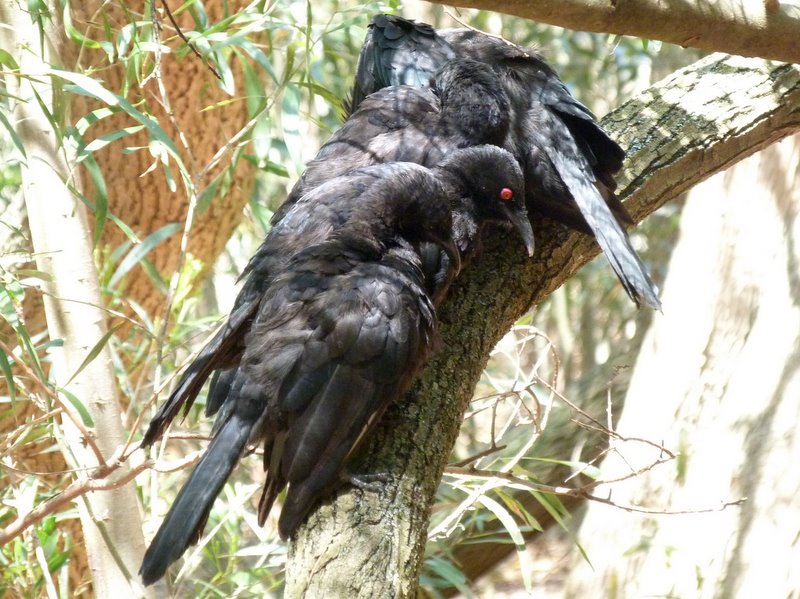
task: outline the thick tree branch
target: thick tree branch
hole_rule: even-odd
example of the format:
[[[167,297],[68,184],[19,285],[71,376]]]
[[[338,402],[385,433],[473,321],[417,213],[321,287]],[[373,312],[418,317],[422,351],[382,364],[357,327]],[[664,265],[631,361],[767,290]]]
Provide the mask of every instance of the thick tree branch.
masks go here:
[[[336,499],[317,510],[292,542],[287,567],[287,597],[334,595],[356,597],[409,597],[415,595],[417,572],[423,556],[430,507],[443,469],[459,429],[461,420],[489,351],[521,313],[551,293],[599,251],[587,236],[569,232],[552,222],[537,222],[538,243],[536,260],[528,261],[510,236],[497,233],[487,236],[483,255],[460,280],[440,314],[442,346],[408,396],[388,412],[355,470],[390,473],[391,480],[380,494],[345,487]],[[701,180],[800,128],[800,67],[720,55],[713,55],[670,76],[605,118],[602,123],[628,148],[629,157],[620,192],[637,221]]]
[[[712,51],[722,51],[739,55],[800,63],[800,6],[786,2],[772,2],[764,0],[508,0],[461,0],[456,6],[503,12],[541,22],[577,30],[610,33],[664,41],[678,45]],[[431,1],[445,4],[451,2]]]

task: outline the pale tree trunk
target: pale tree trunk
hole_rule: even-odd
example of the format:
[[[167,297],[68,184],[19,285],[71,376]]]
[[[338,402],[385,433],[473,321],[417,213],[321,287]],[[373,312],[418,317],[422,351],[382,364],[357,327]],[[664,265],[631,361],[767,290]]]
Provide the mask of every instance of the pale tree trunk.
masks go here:
[[[617,431],[622,435],[649,439],[679,454],[677,459],[627,481],[600,488],[595,492],[621,505],[639,505],[655,511],[713,511],[672,515],[629,513],[608,505],[590,504],[578,537],[593,567],[578,557],[568,585],[567,597],[660,597],[701,598],[800,597],[800,546],[800,437],[796,425],[800,412],[800,140],[795,137],[767,149],[693,189],[682,217],[680,238],[673,255],[663,295],[664,313],[649,331],[637,363]],[[625,442],[603,462],[603,479],[622,477],[661,458],[653,447]],[[718,508],[742,498],[741,505]]]
[[[86,478],[108,462],[125,440],[110,354],[104,349],[81,370],[83,362],[107,332],[92,251],[92,238],[83,206],[64,184],[72,178],[72,162],[41,107],[56,115],[53,91],[47,71],[50,64],[58,64],[61,48],[59,27],[47,21],[42,30],[17,0],[5,0],[0,7],[3,24],[3,47],[11,50],[20,67],[19,87],[13,90],[17,128],[26,151],[22,169],[22,185],[38,269],[51,279],[44,283],[44,306],[51,339],[63,339],[63,347],[51,349],[52,379],[84,404],[93,421],[92,428],[86,425],[61,394],[62,420],[62,450],[78,478]],[[103,597],[137,597],[144,593],[129,565],[139,562],[144,550],[140,509],[134,488],[129,485],[112,491],[87,494],[77,501],[96,595]],[[122,464],[118,471],[123,477],[127,468]]]
[[[549,24],[578,30],[627,35],[711,51],[720,51],[751,57],[759,57],[790,62],[800,62],[800,44],[795,43],[800,36],[800,8],[795,3],[774,0],[685,0],[681,2],[657,0],[527,0],[459,0],[457,6],[501,12]],[[445,5],[449,2],[434,0]]]
[[[527,261],[509,238],[499,235],[488,236],[481,258],[462,275],[441,311],[442,349],[434,356],[410,394],[387,412],[354,471],[387,473],[392,476],[381,494],[345,487],[335,499],[316,510],[289,545],[286,596],[411,597],[417,592],[417,575],[424,551],[429,513],[436,487],[458,432],[461,420],[490,349],[528,307],[553,291],[598,252],[596,246],[585,237],[543,222],[536,223],[537,258]],[[677,72],[602,120],[629,150],[629,161],[622,179],[621,195],[634,217],[639,220],[700,181],[800,127],[800,71],[796,67],[715,55]]]
[[[205,178],[198,173],[248,121],[246,102],[224,103],[228,96],[218,88],[212,72],[192,54],[180,60],[175,52],[162,56],[161,77],[173,118],[167,118],[154,78],[146,90],[133,86],[128,97],[135,104],[146,98],[174,140],[181,134],[189,147],[184,158],[202,188],[221,168],[210,168]],[[141,239],[169,223],[185,223],[188,203],[183,193],[170,191],[160,168],[147,173],[154,159],[149,152],[122,153],[123,146],[147,146],[147,134],[139,131],[94,153],[107,187],[109,210],[132,228]],[[215,200],[207,209],[196,214],[189,236],[188,253],[210,269],[240,220],[254,171],[244,160],[234,165],[234,183],[225,198]],[[60,62],[69,70],[83,68],[99,71],[105,88],[121,94],[126,69],[119,62],[109,65],[106,53],[59,38],[60,30],[51,31],[53,41],[57,39]],[[42,473],[41,479],[55,488],[63,486],[63,473],[74,465],[72,457],[68,466],[61,451],[53,451],[47,438],[37,442],[25,443],[14,449],[13,462],[22,471]],[[165,315],[166,297],[137,266],[127,277],[123,300],[144,307],[150,319],[157,321]],[[66,520],[58,525],[70,537],[69,584],[72,593],[82,590],[91,592],[89,566],[84,548],[92,547],[85,542],[78,520]],[[114,23],[125,23],[128,17],[119,6],[92,1],[72,4],[70,8],[73,25],[90,38],[98,37],[98,25],[105,18]],[[32,336],[46,331],[41,294],[33,287],[26,288],[21,317]],[[0,435],[11,433],[43,414],[38,404],[19,396],[16,409],[0,421]],[[148,257],[167,280],[178,262],[180,232],[156,247]],[[26,256],[26,237],[3,240],[4,264],[12,272],[26,268],[34,268],[33,264],[9,263],[15,256]],[[122,112],[97,122],[87,133],[87,141],[133,124]],[[25,7],[5,1],[3,25],[18,21],[27,28],[32,21]],[[100,106],[83,96],[72,95],[71,123]],[[115,225],[107,223],[99,246],[113,250],[126,239]],[[14,217],[6,210],[3,219],[23,231],[29,230],[27,213],[21,204]],[[214,2],[206,8],[210,19],[221,20],[226,9],[235,10],[244,2],[231,2],[225,6]],[[11,50],[20,29],[2,27],[3,49]],[[176,16],[180,25],[190,31],[193,25],[190,13],[186,11]],[[64,165],[76,186],[80,184],[81,169]],[[14,339],[14,332],[2,322],[0,339]],[[68,238],[59,227],[57,235],[48,233],[46,239],[53,241]],[[237,61],[232,64],[238,83],[243,78]],[[167,21],[163,37],[174,37],[174,31]],[[65,333],[51,328],[50,337],[57,338]],[[91,185],[86,181],[86,196],[94,198]],[[139,558],[128,561],[135,574]],[[229,151],[220,163],[229,164]],[[131,533],[141,538],[140,526]],[[176,50],[180,42],[174,40],[170,45]],[[97,320],[108,318],[108,313],[101,313]],[[100,305],[99,297],[93,296],[95,305]],[[214,110],[202,110],[218,103]],[[127,334],[125,327],[116,334]]]

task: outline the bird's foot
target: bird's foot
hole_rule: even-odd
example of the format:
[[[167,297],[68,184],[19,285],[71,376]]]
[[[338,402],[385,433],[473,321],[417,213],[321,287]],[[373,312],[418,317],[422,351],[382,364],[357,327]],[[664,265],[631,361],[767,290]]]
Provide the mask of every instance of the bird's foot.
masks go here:
[[[377,473],[361,474],[343,473],[343,479],[352,485],[362,490],[372,492],[380,492],[382,489],[382,485],[388,483],[390,480],[390,476],[386,473]]]

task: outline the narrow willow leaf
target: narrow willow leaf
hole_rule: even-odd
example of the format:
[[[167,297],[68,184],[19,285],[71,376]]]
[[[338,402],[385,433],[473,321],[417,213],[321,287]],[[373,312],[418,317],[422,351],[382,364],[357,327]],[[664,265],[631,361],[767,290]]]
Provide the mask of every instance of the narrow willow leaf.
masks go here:
[[[24,144],[14,128],[8,120],[3,109],[0,109],[0,121],[7,130],[14,145],[24,158],[28,158],[25,149]]]
[[[86,357],[78,368],[73,374],[65,385],[69,385],[80,372],[93,361],[104,347],[113,334],[123,325],[120,323],[107,331],[89,352]]]
[[[139,244],[133,247],[120,264],[109,282],[109,287],[113,287],[137,264],[151,251],[160,243],[178,231],[181,226],[177,223],[171,223],[162,227],[149,235]]]
[[[524,537],[512,515],[500,504],[496,501],[483,494],[478,500],[497,517],[509,534],[516,547],[516,551],[520,564],[520,570],[527,593],[532,593],[532,584],[531,573],[533,569],[533,565],[527,552]]]
[[[300,108],[301,96],[297,85],[288,85],[284,92],[281,114],[281,125],[284,136],[284,141],[295,168],[296,174],[300,175],[304,169],[303,150],[304,143],[300,134]]]
[[[16,390],[13,378],[13,374],[8,357],[2,349],[0,349],[0,367],[7,381],[7,388],[11,403],[16,402]]]
[[[94,426],[93,420],[88,410],[82,402],[72,393],[62,388],[57,389],[57,391],[64,395],[64,396],[75,409],[79,415],[84,426],[90,427]]]

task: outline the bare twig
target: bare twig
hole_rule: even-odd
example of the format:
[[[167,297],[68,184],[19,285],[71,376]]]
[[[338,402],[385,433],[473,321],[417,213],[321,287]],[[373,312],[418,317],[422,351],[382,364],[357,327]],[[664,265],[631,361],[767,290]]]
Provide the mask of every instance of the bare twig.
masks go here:
[[[610,499],[593,495],[589,490],[595,486],[636,476],[667,460],[659,460],[648,467],[622,478],[611,481],[597,481],[583,487],[575,488],[548,485],[532,482],[524,478],[505,472],[467,468],[446,467],[445,475],[461,478],[479,478],[489,480],[501,480],[528,490],[578,498],[603,503],[626,511],[656,515],[672,515],[705,513],[719,511],[731,506],[741,505],[748,498],[740,498],[735,500],[723,502],[715,507],[678,510],[655,509],[638,506],[618,504]]]
[[[58,392],[43,381],[39,379],[38,375],[23,361],[19,360],[16,365],[32,380],[37,384],[44,393],[54,401],[61,410],[70,420],[79,431],[94,454],[99,464],[106,465],[106,460],[96,443],[94,437],[83,424],[81,420],[75,412],[66,405]],[[8,355],[13,355],[11,349],[0,339],[0,349]]]
[[[146,469],[152,469],[159,472],[170,472],[182,469],[194,463],[199,459],[201,452],[195,452],[186,458],[177,462],[155,463],[151,460],[146,460],[130,469],[118,477],[112,479],[111,474],[117,471],[128,456],[118,460],[113,465],[111,471],[105,473],[104,477],[97,477],[97,472],[89,476],[83,476],[69,485],[57,495],[39,505],[10,524],[0,535],[0,546],[4,545],[21,534],[29,527],[37,523],[49,515],[59,511],[69,503],[89,492],[114,490],[120,488],[132,480]]]
[[[210,61],[206,60],[203,56],[189,40],[182,31],[175,19],[166,1],[167,0],[162,0],[162,4],[169,19],[175,29],[177,34],[187,45],[190,49],[204,64],[214,75],[218,80],[222,80],[222,77]],[[154,10],[154,21],[156,18]]]

